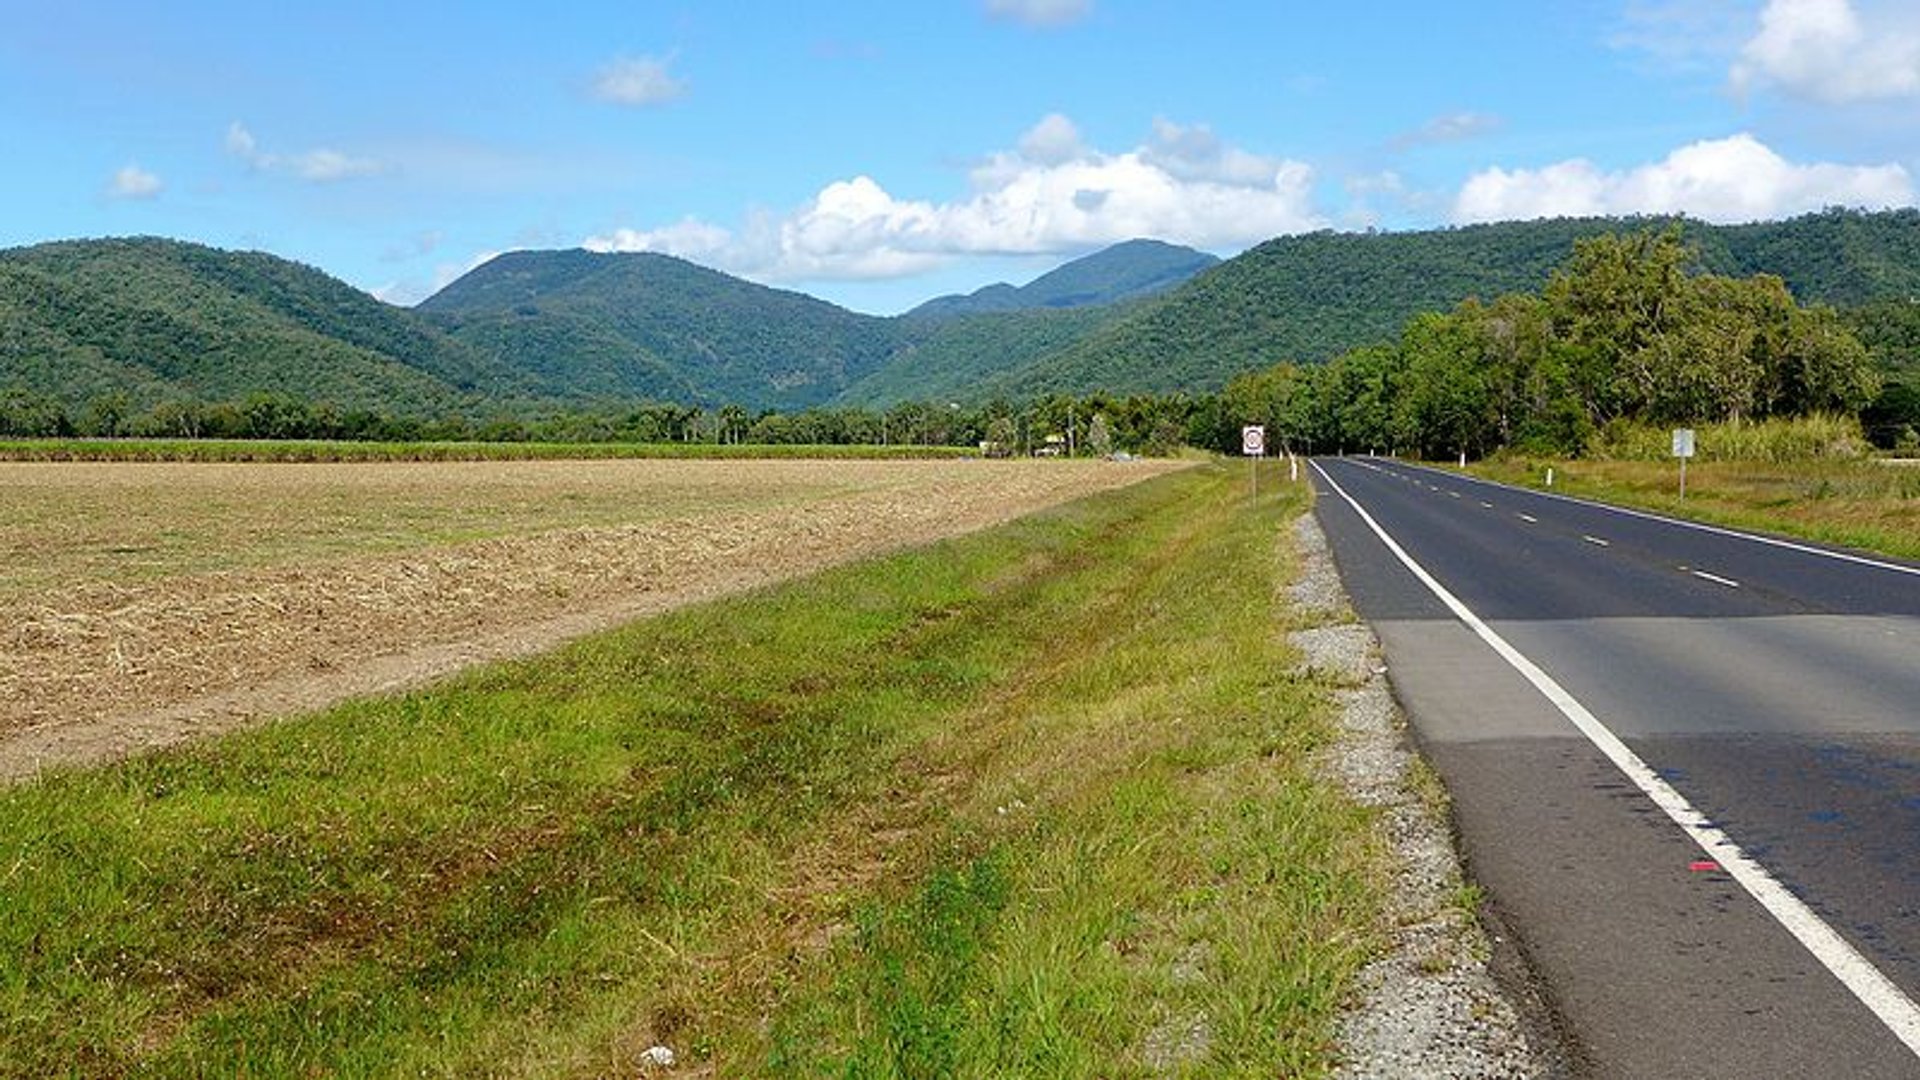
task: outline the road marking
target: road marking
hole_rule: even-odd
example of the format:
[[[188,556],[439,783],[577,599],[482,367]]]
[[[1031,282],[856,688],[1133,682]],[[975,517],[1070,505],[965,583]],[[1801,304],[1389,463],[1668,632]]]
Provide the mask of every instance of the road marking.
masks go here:
[[[1920,566],[1901,564],[1845,552],[1826,549],[1783,539],[1750,533],[1560,494],[1520,487],[1471,476],[1473,482],[1665,524],[1752,542],[1883,570],[1920,577]]]
[[[1691,570],[1693,576],[1728,587],[1735,588],[1741,587],[1739,582],[1725,577],[1701,570]]]
[[[1484,500],[1480,502],[1480,506],[1484,508],[1491,509],[1493,508],[1493,504]]]
[[[1452,491],[1448,491],[1448,495],[1452,498],[1458,499],[1462,497],[1458,491]]]
[[[1517,513],[1516,516],[1523,521],[1530,523],[1538,523],[1538,519],[1531,515],[1524,513]]]
[[[1504,639],[1410,556],[1382,526],[1315,461],[1312,466],[1404,566],[1470,629],[1551,702],[1599,750],[1703,850],[1727,872],[1891,1031],[1916,1057],[1920,1057],[1920,1007],[1895,984],[1653,770],[1590,711],[1541,668]]]
[[[1610,547],[1610,541],[1591,535],[1583,535],[1582,539],[1591,544],[1602,547]]]

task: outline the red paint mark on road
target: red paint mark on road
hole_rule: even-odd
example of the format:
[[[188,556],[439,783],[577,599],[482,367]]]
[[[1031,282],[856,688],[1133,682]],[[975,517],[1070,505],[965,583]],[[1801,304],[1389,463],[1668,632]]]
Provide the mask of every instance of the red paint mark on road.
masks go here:
[[[1694,860],[1689,865],[1689,870],[1697,872],[1716,871],[1721,869],[1720,865],[1716,862],[1711,860]]]

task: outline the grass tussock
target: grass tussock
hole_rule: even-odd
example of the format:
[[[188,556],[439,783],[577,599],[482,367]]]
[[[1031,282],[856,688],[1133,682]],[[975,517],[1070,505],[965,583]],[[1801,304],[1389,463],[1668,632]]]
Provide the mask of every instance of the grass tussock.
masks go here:
[[[534,661],[496,667],[428,692],[370,702],[107,769],[54,775],[0,797],[0,1073],[632,1075],[641,1051],[657,1043],[720,1075],[980,1075],[1307,1074],[1317,1072],[1374,912],[1363,817],[1311,774],[1306,758],[1329,736],[1319,693],[1293,677],[1281,637],[1284,521],[1303,495],[1269,492],[1249,508],[1240,472],[1216,467],[1167,477],[971,537],[642,623]]]

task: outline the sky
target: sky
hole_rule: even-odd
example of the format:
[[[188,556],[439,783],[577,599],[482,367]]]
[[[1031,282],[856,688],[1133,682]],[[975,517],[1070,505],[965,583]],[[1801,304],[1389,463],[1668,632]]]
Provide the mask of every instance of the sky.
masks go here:
[[[273,253],[315,266],[393,303],[413,304],[496,253],[527,248],[657,251],[880,315],[1000,280],[1022,283],[1066,260],[1128,238],[1151,237],[1230,255],[1272,237],[1316,230],[1404,230],[1565,215],[1682,212],[1716,222],[1765,221],[1841,204],[1876,209],[1920,202],[1920,4],[1910,0],[1496,0],[1466,4],[1348,0],[1340,4],[1208,0],[855,0],[839,3],[508,3],[0,2],[0,248],[75,237],[156,235]]]

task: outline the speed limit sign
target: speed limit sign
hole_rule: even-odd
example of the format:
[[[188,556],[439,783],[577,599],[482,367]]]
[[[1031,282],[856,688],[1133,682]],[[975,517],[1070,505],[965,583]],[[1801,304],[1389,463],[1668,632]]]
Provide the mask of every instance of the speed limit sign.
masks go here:
[[[1247,456],[1265,456],[1265,440],[1264,427],[1260,425],[1247,425],[1242,428],[1243,444],[1243,454]]]

